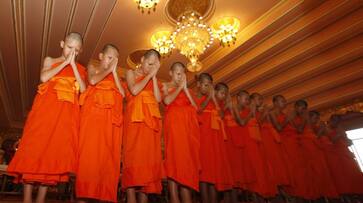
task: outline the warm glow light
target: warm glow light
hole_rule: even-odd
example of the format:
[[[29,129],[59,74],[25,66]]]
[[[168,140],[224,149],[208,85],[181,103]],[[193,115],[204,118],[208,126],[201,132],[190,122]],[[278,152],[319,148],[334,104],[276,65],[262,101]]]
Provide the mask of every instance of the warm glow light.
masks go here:
[[[138,8],[141,9],[142,12],[144,12],[144,9],[148,9],[148,13],[150,13],[150,9],[154,8],[153,9],[155,12],[156,6],[159,2],[159,0],[135,0],[138,5]]]
[[[189,59],[190,63],[187,67],[189,71],[194,72],[198,71],[202,68],[201,64],[198,60],[200,55],[204,53],[204,52],[210,45],[213,41],[212,33],[210,28],[205,23],[200,15],[192,11],[190,11],[185,13],[182,17],[179,18],[179,22],[177,23],[177,27],[173,33],[172,38],[177,49],[181,51],[179,52]]]
[[[170,54],[172,50],[174,47],[173,42],[171,39],[171,32],[169,31],[160,31],[155,33],[154,33],[151,38],[151,43],[154,48],[163,56]]]
[[[232,43],[234,44],[236,40],[236,36],[240,28],[240,23],[238,19],[233,17],[224,17],[216,22],[216,23],[212,25],[213,32],[213,36],[214,36],[219,39],[222,45],[225,46],[230,46],[231,42]]]

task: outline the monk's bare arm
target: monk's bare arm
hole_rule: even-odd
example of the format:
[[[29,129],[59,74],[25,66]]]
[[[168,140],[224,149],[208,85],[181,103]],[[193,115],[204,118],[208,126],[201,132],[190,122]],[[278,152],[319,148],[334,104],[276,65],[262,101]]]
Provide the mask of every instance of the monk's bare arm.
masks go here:
[[[52,58],[50,57],[46,57],[43,62],[43,65],[40,76],[40,80],[42,83],[46,82],[52,78],[57,74],[65,67],[69,64],[67,61],[63,61],[62,63],[57,66],[53,68],[52,67],[52,66],[54,62]]]
[[[95,85],[99,82],[103,80],[108,74],[112,72],[112,68],[104,69],[95,67],[94,65],[90,64],[89,64],[87,68],[87,72],[88,80],[91,85]]]
[[[121,84],[118,74],[115,68],[112,72],[116,86],[118,89],[120,93],[124,98],[125,96],[125,91]]]
[[[152,76],[150,74],[146,75],[147,76],[140,81],[141,82],[136,83],[135,79],[135,75],[133,70],[128,70],[126,73],[126,78],[128,89],[129,89],[131,94],[135,96],[139,94],[145,87],[151,78]]]
[[[178,86],[176,89],[176,90],[171,93],[170,94],[168,90],[168,86],[165,82],[162,89],[164,97],[163,100],[164,104],[168,105],[174,101],[179,94],[183,88],[184,87]]]

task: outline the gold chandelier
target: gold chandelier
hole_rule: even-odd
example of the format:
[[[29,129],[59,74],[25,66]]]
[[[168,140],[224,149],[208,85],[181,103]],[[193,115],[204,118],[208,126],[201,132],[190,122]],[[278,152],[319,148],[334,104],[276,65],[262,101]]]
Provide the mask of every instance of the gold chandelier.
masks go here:
[[[171,32],[169,31],[159,31],[155,33],[154,33],[151,38],[150,41],[151,41],[151,45],[163,56],[167,56],[171,54],[172,50],[174,47],[173,41],[171,39]]]
[[[177,25],[175,30],[172,34],[168,31],[160,31],[153,34],[151,38],[151,43],[154,48],[160,52],[162,56],[170,55],[171,51],[175,48],[179,50],[181,54],[185,56],[189,61],[186,68],[191,72],[196,72],[202,70],[202,64],[199,60],[200,55],[202,55],[209,46],[213,43],[214,37],[218,39],[223,47],[228,46],[235,43],[237,34],[240,28],[240,23],[238,19],[233,17],[224,17],[213,24],[211,29],[200,15],[200,14],[192,10],[186,12],[181,16],[178,19]]]
[[[234,44],[236,40],[236,36],[238,32],[240,27],[240,23],[238,19],[233,17],[224,17],[212,25],[213,32],[213,36],[214,36],[219,39],[222,46],[230,46],[232,42]]]
[[[146,10],[147,8],[149,15],[152,8],[154,12],[156,9],[156,7],[159,2],[159,0],[135,0],[135,1],[138,5],[138,9],[140,9],[144,14],[144,10],[145,8]]]
[[[176,30],[172,33],[172,38],[175,44],[175,47],[179,50],[181,54],[185,56],[189,59],[190,63],[187,67],[189,71],[193,72],[197,71],[201,69],[201,64],[198,60],[200,55],[213,43],[212,31],[204,21],[202,17],[197,13],[193,11],[188,11],[181,16],[177,24]]]

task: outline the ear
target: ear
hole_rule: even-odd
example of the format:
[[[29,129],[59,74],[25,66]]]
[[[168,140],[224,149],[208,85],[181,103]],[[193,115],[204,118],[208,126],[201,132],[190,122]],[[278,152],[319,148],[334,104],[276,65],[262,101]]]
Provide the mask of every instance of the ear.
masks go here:
[[[65,42],[63,41],[64,40],[60,41],[60,46],[63,50]]]
[[[143,55],[141,58],[141,64],[144,62],[145,58]]]
[[[201,82],[197,81],[197,87],[200,88],[200,83]]]
[[[99,55],[98,56],[100,61],[103,59],[104,55],[103,53],[99,53]]]
[[[172,71],[170,70],[169,72],[169,76],[173,77],[172,76]]]

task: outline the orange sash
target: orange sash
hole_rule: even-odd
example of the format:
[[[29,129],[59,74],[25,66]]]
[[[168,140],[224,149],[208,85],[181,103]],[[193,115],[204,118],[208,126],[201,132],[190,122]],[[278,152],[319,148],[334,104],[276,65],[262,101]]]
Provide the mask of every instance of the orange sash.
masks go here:
[[[94,90],[99,90],[94,93],[94,102],[99,105],[106,108],[110,108],[115,104],[114,91],[114,90],[118,91],[118,90],[115,86],[113,81],[105,80],[98,83],[94,86],[89,86],[85,92],[81,94],[80,99],[80,104],[83,105],[86,99]]]
[[[54,77],[47,82],[43,83],[38,86],[38,91],[37,91],[40,95],[44,94],[47,90],[50,84],[50,82],[54,82],[54,90],[56,91],[58,100],[63,101],[67,101],[73,103],[74,103],[75,99],[75,94],[77,94],[78,93],[80,88],[78,83],[74,77]]]
[[[259,141],[263,140],[261,138],[260,130],[259,129],[259,125],[256,119],[254,118],[255,119],[251,119],[248,124],[247,129],[248,127],[249,134],[251,137],[252,138],[258,141]]]
[[[217,110],[204,110],[204,112],[212,113],[211,114],[211,128],[216,130],[220,130],[222,131],[223,139],[226,140],[228,139],[226,134],[225,129],[224,123],[222,119],[220,117]]]
[[[145,111],[149,111],[149,112],[151,116],[156,118],[161,119],[160,111],[159,110],[159,106],[154,97],[154,95],[152,91],[142,91],[137,96],[133,98],[134,102],[134,106],[131,113],[131,121],[134,122],[144,122],[150,127],[154,129],[155,129],[154,123],[151,119],[146,117],[144,113]]]

